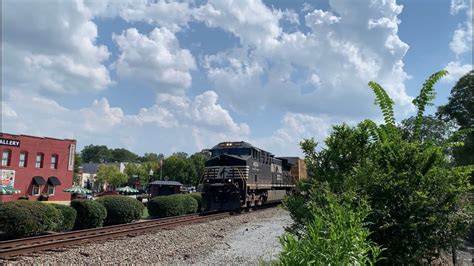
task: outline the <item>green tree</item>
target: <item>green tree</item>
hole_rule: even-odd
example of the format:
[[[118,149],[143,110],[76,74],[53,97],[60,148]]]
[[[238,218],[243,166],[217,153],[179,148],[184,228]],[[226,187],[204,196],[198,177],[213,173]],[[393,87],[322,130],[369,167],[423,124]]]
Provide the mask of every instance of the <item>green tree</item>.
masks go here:
[[[104,145],[94,145],[90,144],[90,145],[84,147],[82,151],[81,150],[81,155],[83,162],[88,163],[90,162],[95,163],[100,163],[111,162],[113,157],[111,151]]]
[[[197,184],[202,177],[204,173],[205,162],[209,159],[209,155],[201,152],[194,153],[196,154],[191,155],[189,159],[193,165],[195,169],[196,175],[192,177],[195,182],[191,183],[194,185],[198,185]]]
[[[128,177],[126,174],[122,173],[118,172],[120,173],[118,173],[114,175],[110,176],[109,182],[108,183],[115,188],[118,187],[119,187],[127,183],[128,179]]]
[[[439,145],[442,145],[449,141],[455,130],[455,125],[451,122],[442,120],[432,115],[422,117],[423,122],[420,130],[421,134],[421,141],[432,141]],[[416,117],[413,116],[403,120],[399,126],[403,138],[407,140],[414,140],[415,121]]]
[[[95,180],[101,184],[107,184],[111,186],[116,187],[126,183],[128,181],[128,177],[125,173],[120,173],[120,170],[115,165],[111,165],[101,164],[98,168],[97,175],[97,179]]]
[[[377,125],[372,121],[366,120],[353,127],[345,125],[337,126],[326,140],[326,147],[317,153],[315,140],[306,140],[301,143],[306,157],[308,168],[314,183],[306,186],[310,188],[326,182],[330,190],[340,197],[350,196],[353,206],[358,206],[361,199],[368,202],[371,210],[364,223],[371,232],[370,238],[379,245],[386,249],[381,256],[387,257],[386,264],[419,264],[424,260],[428,262],[437,256],[440,250],[449,250],[459,244],[459,238],[465,235],[473,219],[472,207],[466,199],[467,192],[471,187],[469,183],[469,174],[473,167],[451,167],[443,147],[423,137],[423,114],[426,107],[434,98],[433,85],[448,72],[442,71],[431,76],[424,84],[419,95],[413,102],[418,109],[409,133],[411,138],[403,138],[401,130],[395,126],[395,120],[393,114],[393,102],[381,86],[374,82],[368,83],[376,96],[376,102],[382,110],[385,124]],[[295,220],[303,231],[308,230],[306,221],[314,219],[306,213],[312,209],[308,206],[319,203],[306,196],[308,188],[305,193],[296,194],[298,198],[287,200],[291,215],[301,218]]]
[[[163,159],[164,159],[164,155],[160,153],[161,154],[151,153],[146,153],[141,157],[140,156],[139,161],[142,162],[158,162]]]
[[[460,78],[452,89],[447,104],[438,108],[438,115],[445,119],[454,120],[461,129],[474,127],[474,70],[472,70]]]
[[[129,184],[133,184],[136,180],[133,178],[137,177],[140,184],[145,186],[148,184],[150,177],[148,167],[148,165],[142,164],[128,163],[126,166],[124,173],[128,176],[129,180]]]
[[[163,177],[167,177],[171,180],[175,180],[180,182],[184,184],[195,184],[198,182],[196,169],[192,162],[188,158],[183,155],[186,153],[178,153],[170,156],[165,159],[163,165]]]
[[[83,157],[79,154],[75,154],[74,159],[74,172],[75,174],[79,173],[80,168],[83,163],[82,158]]]
[[[438,116],[447,121],[454,122],[464,134],[459,134],[458,140],[463,141],[464,145],[460,147],[456,147],[453,151],[453,156],[457,165],[469,165],[474,164],[474,86],[474,70],[471,71],[460,78],[452,89],[447,104],[438,108]],[[474,181],[474,172],[472,175]]]
[[[74,168],[73,181],[75,184],[79,184],[80,175],[79,175],[81,164],[82,166],[82,158],[80,154],[75,154],[74,161]]]
[[[112,161],[117,162],[136,162],[139,156],[132,152],[126,149],[122,148],[118,148],[111,150],[112,157]]]

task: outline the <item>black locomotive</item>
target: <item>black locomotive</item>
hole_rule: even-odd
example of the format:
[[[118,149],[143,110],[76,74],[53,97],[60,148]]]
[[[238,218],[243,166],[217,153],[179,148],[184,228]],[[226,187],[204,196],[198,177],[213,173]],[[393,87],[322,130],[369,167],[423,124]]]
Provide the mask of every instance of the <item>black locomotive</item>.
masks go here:
[[[215,210],[238,210],[242,208],[273,202],[280,201],[287,194],[294,190],[296,181],[300,178],[306,177],[304,162],[298,158],[292,157],[282,157],[278,158],[268,152],[255,147],[248,143],[244,142],[222,142],[210,149],[211,155],[210,159],[205,163],[205,168],[202,185],[203,208],[208,211]]]

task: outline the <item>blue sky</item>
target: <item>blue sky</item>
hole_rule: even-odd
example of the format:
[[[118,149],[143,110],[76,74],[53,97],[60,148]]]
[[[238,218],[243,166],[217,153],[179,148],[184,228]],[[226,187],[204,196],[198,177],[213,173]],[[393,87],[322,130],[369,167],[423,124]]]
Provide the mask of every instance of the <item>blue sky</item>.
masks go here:
[[[302,155],[297,145],[301,139],[311,137],[321,141],[330,133],[331,125],[344,122],[354,124],[367,117],[380,122],[380,113],[373,103],[374,98],[366,84],[370,79],[379,82],[395,100],[397,119],[403,119],[413,114],[412,98],[416,96],[423,81],[431,74],[444,68],[451,74],[438,83],[436,105],[445,103],[455,81],[472,68],[472,0],[361,1],[336,0],[304,1],[161,1],[135,0],[2,1],[2,132],[78,139],[79,149],[88,144],[102,144],[111,147],[125,147],[137,153],[152,152],[168,154],[178,151],[192,153],[226,140],[245,140],[279,155]]]

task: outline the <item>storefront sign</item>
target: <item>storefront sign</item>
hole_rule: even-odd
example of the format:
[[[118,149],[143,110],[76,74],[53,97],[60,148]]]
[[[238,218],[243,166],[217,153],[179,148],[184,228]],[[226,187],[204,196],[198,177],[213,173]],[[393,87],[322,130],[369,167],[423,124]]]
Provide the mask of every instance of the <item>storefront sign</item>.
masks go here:
[[[1,171],[0,169],[1,174],[0,181],[0,187],[4,187],[13,188],[14,186],[15,174],[15,170],[6,170],[2,169]]]
[[[76,144],[72,143],[69,148],[69,154],[68,167],[68,171],[73,171],[74,167],[74,163],[75,149],[75,145]]]
[[[20,142],[19,140],[15,140],[11,139],[0,138],[0,145],[11,146],[18,147],[20,146]]]

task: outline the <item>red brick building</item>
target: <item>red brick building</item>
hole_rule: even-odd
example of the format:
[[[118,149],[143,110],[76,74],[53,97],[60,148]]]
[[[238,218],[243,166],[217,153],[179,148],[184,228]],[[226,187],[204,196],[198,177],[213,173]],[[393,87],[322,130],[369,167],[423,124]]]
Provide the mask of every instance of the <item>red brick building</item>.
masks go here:
[[[28,195],[30,200],[36,200],[41,196],[47,196],[48,201],[68,201],[72,198],[70,193],[63,192],[64,189],[71,187],[73,182],[74,160],[76,141],[69,139],[64,140],[45,137],[39,137],[24,135],[15,135],[4,133],[0,133],[0,146],[2,158],[1,165],[0,189],[11,191],[16,190],[17,193],[1,193],[0,197],[0,201],[9,201],[17,199],[22,196]]]

